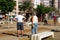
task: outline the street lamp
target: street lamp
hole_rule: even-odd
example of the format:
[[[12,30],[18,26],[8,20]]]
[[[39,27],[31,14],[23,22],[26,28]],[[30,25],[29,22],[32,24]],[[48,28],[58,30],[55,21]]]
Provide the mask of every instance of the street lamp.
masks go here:
[[[16,15],[18,15],[18,0],[16,0]]]

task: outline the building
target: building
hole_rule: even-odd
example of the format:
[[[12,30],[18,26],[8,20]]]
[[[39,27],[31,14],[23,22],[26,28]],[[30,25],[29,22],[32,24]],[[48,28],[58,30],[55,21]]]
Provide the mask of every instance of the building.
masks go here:
[[[56,7],[58,9],[60,9],[60,0],[30,0],[31,2],[32,4],[33,2],[33,7],[36,8],[38,4],[39,6],[41,3],[45,5],[45,6],[49,6]],[[25,1],[27,0],[15,0],[16,2],[16,9],[14,11],[16,12],[16,16],[18,14],[19,10],[18,9],[18,5],[20,5]]]
[[[49,0],[32,0],[34,1],[30,1],[35,5],[32,7],[36,8],[38,6],[36,5],[44,4],[45,6],[49,6]]]
[[[58,6],[58,0],[54,0],[54,7],[58,9],[59,9]]]
[[[60,11],[60,0],[58,0],[58,8]]]
[[[36,8],[38,4],[39,6],[41,3],[46,6],[50,6],[55,7],[58,9],[58,0],[32,0],[33,5],[34,3],[34,8]]]
[[[16,2],[16,6],[14,10],[13,9],[13,13],[15,13],[15,15],[18,15],[19,10],[18,6],[20,5],[25,1],[27,0],[13,0]]]
[[[21,5],[23,2],[23,0],[14,0],[16,3],[16,5],[14,9],[11,13],[11,15],[18,15],[19,10],[18,5]]]

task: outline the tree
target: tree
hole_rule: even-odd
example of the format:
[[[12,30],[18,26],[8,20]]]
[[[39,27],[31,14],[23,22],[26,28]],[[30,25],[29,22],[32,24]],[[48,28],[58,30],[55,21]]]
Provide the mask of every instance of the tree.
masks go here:
[[[44,7],[45,9],[44,5],[40,4],[41,5],[38,5],[36,9],[37,11],[37,15],[39,19],[39,21],[41,21],[43,20],[43,16],[41,15],[44,15],[45,11]],[[41,19],[42,20],[40,20],[40,19]]]
[[[42,4],[41,4],[39,5],[38,5],[36,9],[37,11],[37,15],[39,18],[42,17],[40,18],[44,17],[44,14],[47,13],[54,11],[56,11],[56,8],[54,7],[46,7]],[[42,18],[41,21],[43,20]]]
[[[49,13],[51,11],[50,7],[46,7],[44,8],[45,12],[45,13]]]
[[[54,7],[50,7],[50,11],[53,12],[53,11],[57,11],[58,10]]]
[[[7,13],[12,12],[16,4],[14,0],[0,0],[0,10],[5,13]],[[8,16],[8,27],[9,25],[9,14]]]
[[[31,4],[32,5],[30,1],[25,1],[21,4],[23,5],[19,5],[19,10],[22,11],[30,10],[32,8]]]
[[[32,8],[33,9],[32,5],[31,0],[27,0],[25,1],[20,5],[19,6],[19,10],[24,12],[25,13],[26,21],[28,21],[29,15],[32,15],[32,10],[33,12]]]
[[[16,4],[14,0],[0,0],[0,9],[1,11],[6,13],[10,12],[14,9],[15,5]]]
[[[37,11],[37,16],[41,16],[39,15],[46,13],[44,12],[45,8],[44,10],[44,5],[40,4],[42,5],[38,5],[36,9]]]

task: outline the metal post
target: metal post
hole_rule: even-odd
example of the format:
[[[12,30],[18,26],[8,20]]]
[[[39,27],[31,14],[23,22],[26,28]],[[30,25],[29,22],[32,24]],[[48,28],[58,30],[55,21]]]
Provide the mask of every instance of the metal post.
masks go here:
[[[18,0],[16,0],[16,15],[18,15]]]

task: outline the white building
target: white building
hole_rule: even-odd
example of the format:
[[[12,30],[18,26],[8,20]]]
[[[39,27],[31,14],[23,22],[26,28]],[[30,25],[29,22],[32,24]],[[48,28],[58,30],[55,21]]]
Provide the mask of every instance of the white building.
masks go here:
[[[58,6],[58,0],[55,0],[54,2],[54,6],[58,9],[59,9]]]
[[[54,8],[55,6],[58,10],[58,0],[54,0],[54,1],[53,5],[52,2],[53,0],[32,0],[32,3],[35,5],[32,7],[36,8],[38,4],[39,6],[41,3],[45,5],[46,6],[54,5]]]
[[[57,8],[58,10],[58,0],[54,0],[54,3],[52,4],[52,0],[32,0],[30,1],[34,4],[33,7],[36,8],[38,4],[39,6],[41,3],[45,5],[46,6],[51,6],[52,5]],[[16,2],[16,9],[14,11],[16,12],[16,16],[18,14],[19,10],[18,9],[18,5],[21,5],[19,4],[24,3],[22,2],[27,0],[15,0]]]
[[[50,1],[48,0],[44,0],[43,3],[45,6],[50,6]]]

